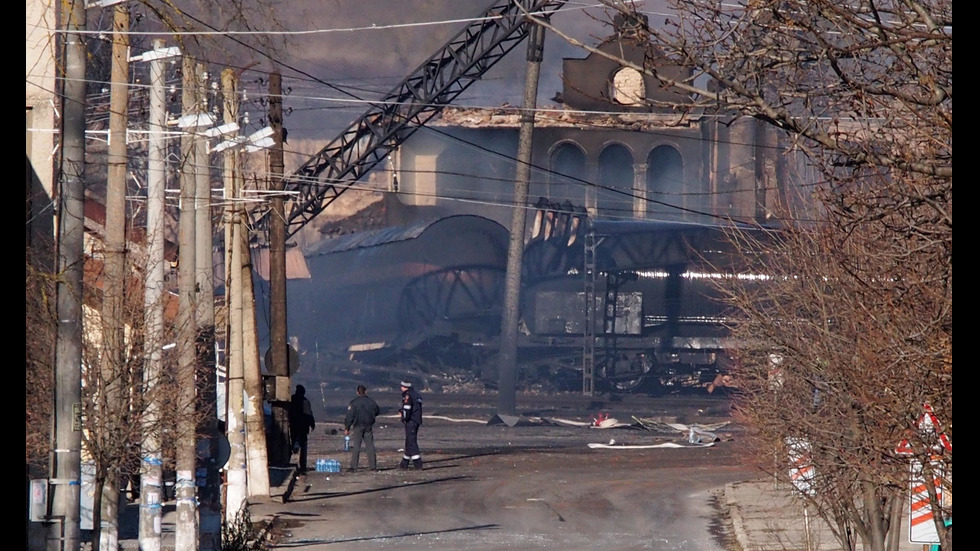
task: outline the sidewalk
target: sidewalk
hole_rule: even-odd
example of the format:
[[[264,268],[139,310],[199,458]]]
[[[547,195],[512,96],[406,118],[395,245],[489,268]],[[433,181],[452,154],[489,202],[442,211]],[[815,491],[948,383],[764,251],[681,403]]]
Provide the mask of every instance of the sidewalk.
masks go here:
[[[835,551],[841,548],[827,524],[813,513],[807,515],[802,506],[793,499],[787,487],[777,487],[774,481],[761,479],[726,485],[725,493],[725,505],[729,507],[734,535],[743,551]],[[907,506],[901,525],[899,551],[922,551],[924,545],[909,543],[908,507]]]
[[[264,530],[270,526],[274,520],[279,507],[270,507],[266,504],[285,504],[296,480],[295,466],[283,468],[271,467],[269,472],[270,496],[257,501],[251,500],[248,508],[252,523],[262,527],[257,535],[260,539],[265,537]],[[124,509],[120,517],[120,529],[119,550],[139,550],[138,527],[139,503],[130,503]],[[161,527],[161,551],[173,551],[175,547],[176,506],[172,500],[164,503]]]

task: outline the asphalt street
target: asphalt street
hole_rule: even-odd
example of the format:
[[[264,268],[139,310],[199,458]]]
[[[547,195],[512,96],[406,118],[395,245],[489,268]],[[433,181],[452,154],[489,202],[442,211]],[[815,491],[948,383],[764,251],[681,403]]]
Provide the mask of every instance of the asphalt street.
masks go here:
[[[593,419],[562,414],[502,419],[487,417],[483,412],[442,414],[438,411],[428,414],[419,436],[426,467],[422,471],[398,470],[404,433],[396,417],[388,412],[375,428],[380,471],[296,473],[294,468],[271,469],[272,495],[249,500],[249,513],[268,547],[302,551],[418,548],[441,550],[574,549],[690,551],[827,551],[839,548],[826,526],[791,498],[791,492],[744,464],[739,444],[739,429],[726,423],[725,415],[685,416],[683,424],[672,416],[644,417],[649,426],[638,426],[634,419],[613,419],[602,428],[590,426]],[[350,455],[343,451],[342,416],[325,412],[311,438],[310,463],[318,459],[335,459],[348,468]],[[164,508],[163,551],[173,549],[173,507]],[[132,524],[120,536],[123,549],[139,549]],[[693,443],[684,427],[697,427],[706,437]],[[921,551],[922,545],[903,540],[900,551]]]

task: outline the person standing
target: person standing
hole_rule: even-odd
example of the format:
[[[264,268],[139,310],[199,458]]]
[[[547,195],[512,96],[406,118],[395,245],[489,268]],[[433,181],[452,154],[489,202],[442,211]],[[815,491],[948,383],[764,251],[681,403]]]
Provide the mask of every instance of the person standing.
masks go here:
[[[422,470],[422,461],[417,438],[419,429],[422,423],[422,397],[413,387],[411,382],[403,381],[400,384],[402,393],[401,420],[405,427],[405,443],[403,457],[399,465],[399,469],[407,469],[410,461],[415,470]]]
[[[308,469],[308,435],[315,427],[315,422],[310,401],[305,396],[305,386],[297,385],[291,398],[288,417],[293,453],[299,453],[299,471],[305,473]]]
[[[368,458],[368,465],[371,471],[377,471],[377,458],[373,435],[373,427],[377,417],[380,413],[379,405],[371,398],[366,395],[366,386],[358,385],[356,389],[357,396],[349,402],[344,423],[345,429],[344,434],[351,437],[351,457],[349,470],[354,472],[359,466],[359,462],[361,443],[364,443]]]

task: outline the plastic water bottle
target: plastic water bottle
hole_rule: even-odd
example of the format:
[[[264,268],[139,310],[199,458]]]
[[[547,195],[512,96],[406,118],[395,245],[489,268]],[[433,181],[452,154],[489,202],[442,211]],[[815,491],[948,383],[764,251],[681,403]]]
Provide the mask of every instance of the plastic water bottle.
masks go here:
[[[344,440],[344,449],[345,451],[349,451],[350,447],[350,437],[349,435],[345,435]]]

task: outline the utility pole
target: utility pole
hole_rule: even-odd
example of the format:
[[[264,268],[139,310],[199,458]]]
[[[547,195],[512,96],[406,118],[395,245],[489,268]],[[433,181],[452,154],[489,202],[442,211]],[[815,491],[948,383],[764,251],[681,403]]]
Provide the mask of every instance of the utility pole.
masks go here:
[[[248,479],[248,493],[249,497],[270,496],[268,448],[263,402],[265,398],[259,358],[259,349],[257,337],[255,305],[251,258],[247,243],[243,243],[243,264],[240,268],[240,276],[243,308],[242,325],[242,357],[243,383],[245,398],[248,402],[245,406],[246,440]]]
[[[84,2],[61,3],[64,8],[61,18],[65,23],[63,72],[60,84],[62,95],[62,154],[59,172],[57,265],[59,275],[56,290],[57,330],[54,360],[55,364],[52,454],[50,467],[52,491],[51,523],[47,547],[50,551],[78,551],[80,547],[81,417],[81,340],[82,334],[81,315],[83,271],[85,129],[85,78],[87,53],[83,35],[86,19]]]
[[[195,192],[195,274],[197,298],[197,310],[196,314],[197,334],[196,339],[199,371],[197,379],[198,393],[197,406],[201,439],[198,443],[198,474],[205,476],[199,492],[200,550],[205,551],[219,551],[221,543],[220,465],[216,465],[218,424],[217,413],[216,384],[214,284],[213,267],[213,231],[211,207],[210,164],[206,140],[198,138],[195,144],[197,164]],[[206,89],[203,84],[208,79],[205,64],[197,63],[195,69],[199,95],[199,113],[207,112]]]
[[[527,63],[523,104],[520,127],[514,196],[505,285],[505,300],[502,319],[500,353],[498,407],[498,414],[516,415],[517,342],[522,264],[526,219],[526,211],[532,154],[532,143],[538,83],[543,52],[544,27],[528,22],[532,27],[528,35]]]
[[[271,216],[269,242],[270,286],[270,344],[272,365],[267,367],[268,372],[275,377],[275,396],[272,402],[273,421],[269,457],[273,465],[282,466],[289,464],[291,453],[289,440],[288,411],[291,384],[287,334],[285,239],[285,222],[284,201],[282,193],[273,193],[271,201]],[[283,192],[285,182],[283,178],[282,82],[280,73],[275,69],[270,75],[269,121],[274,133],[274,144],[270,152],[270,186],[273,191]]]
[[[143,437],[139,518],[139,546],[141,551],[161,551],[162,496],[162,449],[160,427],[160,396],[154,389],[159,382],[163,366],[162,354],[164,323],[164,228],[166,115],[164,70],[166,61],[164,57],[154,57],[150,64],[150,115],[148,127],[149,132],[147,212],[146,219],[147,245],[146,272],[144,285],[145,327],[144,347],[145,355],[144,384],[149,394],[149,402],[145,411],[146,431]],[[164,47],[163,39],[154,39],[153,51],[162,51]]]
[[[113,26],[110,95],[109,136],[104,253],[104,270],[102,321],[104,344],[101,360],[101,391],[105,393],[104,409],[100,414],[106,417],[104,421],[119,419],[110,423],[121,423],[126,414],[124,404],[123,351],[124,347],[123,312],[125,296],[126,234],[127,221],[126,210],[127,142],[129,60],[129,8],[124,2],[113,7]],[[101,521],[93,527],[93,537],[102,549],[116,549],[118,545],[118,525],[120,477],[111,469],[103,484],[100,515],[94,518]]]
[[[233,147],[228,149],[224,155],[225,221],[224,237],[225,245],[225,289],[228,318],[226,341],[227,387],[226,394],[226,434],[229,442],[230,454],[226,470],[227,476],[225,492],[225,522],[232,526],[245,504],[247,490],[245,440],[243,416],[243,403],[242,286],[241,273],[242,250],[241,223],[243,214],[239,195],[240,183],[238,168],[239,150]],[[221,76],[224,99],[224,123],[237,123],[238,115],[237,83],[232,69],[225,69]]]
[[[195,346],[196,336],[195,249],[195,197],[197,161],[195,142],[196,124],[192,123],[181,137],[181,152],[184,160],[180,176],[180,209],[178,231],[179,250],[178,261],[178,283],[179,305],[177,317],[178,397],[176,456],[176,504],[175,551],[198,551],[198,519],[196,489],[197,426],[196,417],[196,370],[197,356]],[[197,83],[194,59],[185,56],[183,63],[182,94],[182,110],[184,117],[198,115]]]

